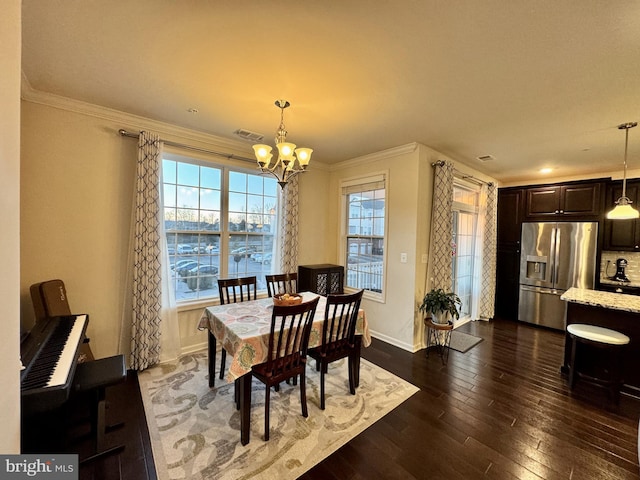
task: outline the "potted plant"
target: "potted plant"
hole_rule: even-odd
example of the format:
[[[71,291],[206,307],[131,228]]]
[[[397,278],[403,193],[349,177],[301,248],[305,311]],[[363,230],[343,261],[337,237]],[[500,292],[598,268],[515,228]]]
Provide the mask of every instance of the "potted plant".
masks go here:
[[[447,323],[452,316],[459,320],[459,308],[462,303],[459,297],[454,292],[445,292],[442,288],[437,288],[426,293],[419,308],[420,311],[426,314],[431,314],[434,323]]]

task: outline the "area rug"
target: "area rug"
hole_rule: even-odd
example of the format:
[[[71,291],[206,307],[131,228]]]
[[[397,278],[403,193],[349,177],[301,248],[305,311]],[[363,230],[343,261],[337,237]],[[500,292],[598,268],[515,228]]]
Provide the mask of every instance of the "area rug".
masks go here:
[[[467,333],[453,330],[451,334],[450,349],[465,353],[470,349],[482,341],[483,339]]]
[[[282,383],[279,393],[272,390],[270,416],[270,441],[264,442],[264,385],[255,380],[252,387],[251,440],[245,447],[240,444],[240,413],[235,409],[233,384],[217,379],[215,388],[208,388],[206,351],[184,356],[176,362],[156,366],[138,374],[159,480],[196,479],[295,479],[388,413],[416,392],[418,388],[363,359],[361,363],[360,382],[356,395],[349,395],[347,361],[333,362],[326,377],[326,410],[319,409],[319,373],[315,371],[315,362],[307,367],[307,399],[309,415],[306,419],[301,414],[299,387]]]

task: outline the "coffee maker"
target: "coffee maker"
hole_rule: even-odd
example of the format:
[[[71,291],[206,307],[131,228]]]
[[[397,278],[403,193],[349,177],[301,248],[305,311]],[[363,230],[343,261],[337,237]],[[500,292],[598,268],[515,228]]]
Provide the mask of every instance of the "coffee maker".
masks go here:
[[[616,261],[616,272],[614,276],[609,279],[620,282],[628,282],[630,281],[625,274],[625,269],[628,264],[627,260],[623,258],[618,258]]]

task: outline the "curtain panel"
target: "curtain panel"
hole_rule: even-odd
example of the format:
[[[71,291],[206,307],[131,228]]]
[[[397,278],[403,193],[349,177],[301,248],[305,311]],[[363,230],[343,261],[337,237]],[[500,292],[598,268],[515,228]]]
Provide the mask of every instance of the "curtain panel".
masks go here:
[[[299,222],[298,218],[299,208],[299,178],[295,175],[280,192],[278,227],[279,241],[279,265],[281,273],[293,273],[297,272],[298,264],[298,234]]]
[[[147,132],[140,132],[134,204],[132,288],[132,307],[130,353],[130,367],[137,370],[142,370],[158,362],[160,354],[160,339],[162,296],[161,282],[162,274],[160,222],[162,206],[160,193],[161,171],[161,143],[158,135]]]
[[[453,291],[452,265],[453,245],[452,247],[453,199],[454,167],[452,163],[444,161],[435,162],[432,215],[431,224],[431,266],[432,288],[441,288],[447,292]]]
[[[484,228],[482,243],[482,250],[481,287],[479,309],[479,318],[485,320],[494,318],[495,300],[496,264],[497,260],[497,186],[493,183],[486,185],[486,204]]]

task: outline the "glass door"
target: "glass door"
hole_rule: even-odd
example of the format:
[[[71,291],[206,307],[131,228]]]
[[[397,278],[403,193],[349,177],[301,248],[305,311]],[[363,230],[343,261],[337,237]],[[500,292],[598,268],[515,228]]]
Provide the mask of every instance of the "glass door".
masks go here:
[[[452,237],[453,253],[452,264],[453,291],[460,297],[462,303],[459,320],[454,320],[454,327],[471,319],[475,298],[475,294],[478,290],[473,283],[477,282],[475,255],[476,237],[478,216],[477,209],[479,191],[477,189],[463,185],[454,185],[454,194]]]

